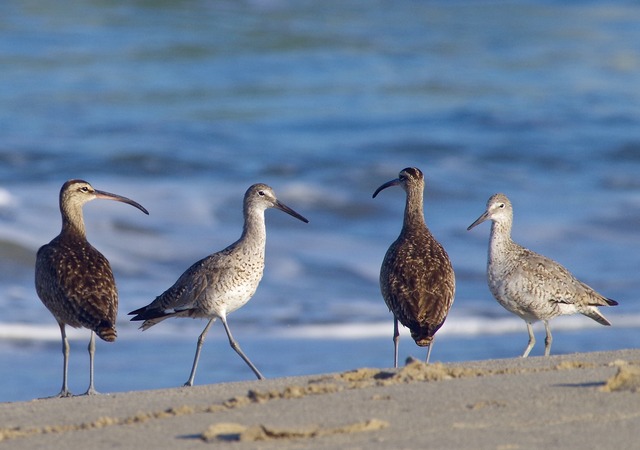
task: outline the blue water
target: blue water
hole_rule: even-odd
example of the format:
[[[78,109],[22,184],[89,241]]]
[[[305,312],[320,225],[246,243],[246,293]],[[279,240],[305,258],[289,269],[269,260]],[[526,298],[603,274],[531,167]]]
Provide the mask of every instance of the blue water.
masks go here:
[[[432,360],[447,362],[518,356],[528,340],[524,322],[505,311],[492,298],[484,281],[489,224],[467,232],[465,228],[483,212],[487,197],[500,190],[510,196],[515,208],[514,239],[555,259],[620,305],[602,310],[614,326],[607,329],[580,315],[553,320],[553,354],[640,346],[640,232],[640,7],[635,2],[331,1],[256,0],[252,1],[206,1],[54,2],[4,0],[0,8],[0,401],[27,400],[59,392],[62,364],[58,326],[37,297],[32,283],[35,252],[59,232],[58,191],[65,179],[84,178],[97,188],[135,198],[151,212],[150,217],[120,203],[96,201],[84,207],[89,239],[112,263],[120,292],[119,337],[115,344],[97,343],[96,386],[102,393],[179,386],[187,379],[202,320],[169,320],[143,333],[125,315],[167,289],[192,262],[237,240],[242,226],[241,201],[246,188],[257,181],[272,184],[280,200],[310,219],[307,225],[275,210],[267,211],[267,269],[253,301],[228,318],[235,337],[259,369],[268,377],[346,370],[362,366],[389,367],[392,361],[392,319],[378,291],[378,271],[385,251],[400,231],[404,192],[391,188],[372,200],[371,193],[406,166],[418,166],[426,173],[425,215],[432,232],[445,246],[456,270],[457,292],[454,306],[434,345]],[[229,347],[221,324],[209,332],[196,378],[197,384],[254,379],[252,372]],[[70,388],[77,393],[85,392],[88,382],[87,330],[71,330]],[[404,333],[400,357],[425,355]],[[543,353],[543,331],[538,323],[534,356]]]

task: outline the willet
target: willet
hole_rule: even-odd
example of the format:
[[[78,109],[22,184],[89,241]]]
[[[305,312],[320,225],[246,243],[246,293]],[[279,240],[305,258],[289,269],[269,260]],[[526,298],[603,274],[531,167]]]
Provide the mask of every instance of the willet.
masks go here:
[[[224,327],[231,346],[252,370],[259,380],[265,378],[244,353],[231,334],[227,321],[227,315],[246,304],[254,294],[263,275],[266,238],[266,230],[264,213],[267,208],[277,208],[306,223],[308,220],[278,200],[272,188],[264,184],[255,184],[246,191],[243,204],[244,224],[241,237],[228,247],[197,262],[187,269],[172,286],[148,305],[129,313],[134,316],[131,321],[144,321],[140,328],[145,330],[167,318],[174,317],[208,318],[208,322],[198,339],[196,351],[191,372],[185,386],[192,386],[202,346],[208,331],[216,318],[220,319]]]
[[[399,236],[387,251],[382,264],[380,275],[380,286],[383,298],[394,316],[394,367],[398,367],[398,350],[399,338],[398,321],[411,330],[411,335],[418,346],[428,346],[426,360],[428,364],[435,334],[443,325],[454,299],[455,291],[455,278],[453,269],[447,254],[442,246],[433,236],[425,224],[423,209],[424,176],[418,168],[406,168],[400,172],[399,177],[380,186],[373,194],[374,199],[380,191],[391,186],[399,185],[406,191],[406,201],[403,226]]]
[[[58,236],[38,250],[35,271],[35,283],[37,294],[58,322],[61,331],[64,360],[62,388],[58,396],[67,397],[72,395],[68,388],[67,382],[69,347],[64,325],[88,328],[91,332],[89,347],[90,365],[90,383],[86,394],[95,394],[93,375],[94,371],[95,333],[102,339],[112,343],[116,338],[116,321],[118,298],[116,286],[109,261],[87,241],[82,211],[82,206],[87,202],[97,198],[113,200],[130,204],[147,214],[147,210],[136,202],[125,197],[94,189],[88,182],[76,179],[67,181],[61,188],[59,201],[62,218],[62,230]]]
[[[511,203],[503,193],[494,194],[488,201],[486,211],[474,222],[469,226],[468,230],[489,219],[492,223],[487,265],[488,283],[491,293],[504,308],[522,318],[526,323],[529,336],[528,344],[522,356],[527,357],[536,342],[531,325],[540,319],[544,324],[546,333],[545,346],[545,356],[549,356],[552,341],[549,320],[560,315],[580,313],[608,327],[610,323],[598,310],[597,306],[616,306],[618,302],[604,297],[587,285],[579,281],[562,265],[517,244],[511,238],[513,211]]]

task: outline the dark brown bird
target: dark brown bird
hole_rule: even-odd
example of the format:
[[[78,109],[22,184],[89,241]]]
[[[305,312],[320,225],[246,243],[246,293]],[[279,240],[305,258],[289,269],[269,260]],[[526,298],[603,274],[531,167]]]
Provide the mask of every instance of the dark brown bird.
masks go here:
[[[107,259],[87,241],[82,211],[82,206],[87,202],[97,198],[113,200],[130,204],[147,214],[147,210],[136,202],[125,197],[94,189],[88,182],[76,179],[67,181],[61,188],[59,201],[62,218],[62,229],[59,235],[38,250],[35,271],[35,285],[38,296],[57,321],[61,331],[64,360],[62,389],[57,397],[67,397],[72,395],[68,388],[67,381],[69,346],[65,330],[65,324],[77,328],[83,327],[92,330],[88,349],[90,358],[90,383],[86,395],[96,394],[93,378],[93,366],[95,347],[95,332],[101,339],[112,343],[116,338],[116,319],[118,304],[118,298],[116,286],[110,265]]]
[[[398,350],[399,338],[398,321],[410,330],[412,337],[418,346],[429,346],[426,359],[428,364],[435,334],[444,323],[453,302],[455,293],[455,278],[453,269],[447,254],[442,246],[433,236],[425,224],[423,208],[424,175],[418,168],[405,168],[400,172],[399,177],[380,186],[373,194],[374,199],[380,191],[392,186],[399,185],[407,192],[403,226],[399,236],[387,251],[382,264],[380,275],[380,286],[383,298],[394,316],[394,367],[398,367]]]

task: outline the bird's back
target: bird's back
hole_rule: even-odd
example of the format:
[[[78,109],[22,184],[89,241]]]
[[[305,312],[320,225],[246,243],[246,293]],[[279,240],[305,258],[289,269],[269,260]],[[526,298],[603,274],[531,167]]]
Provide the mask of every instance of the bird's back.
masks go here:
[[[37,253],[35,282],[38,296],[58,321],[73,327],[84,327],[95,331],[98,336],[107,341],[114,341],[116,337],[116,322],[118,303],[118,296],[112,271],[108,260],[85,240],[76,240],[59,236],[48,244],[41,247]]]
[[[263,254],[258,247],[253,254],[246,248],[233,244],[225,249],[199,260],[187,269],[174,284],[147,306],[131,312],[137,316],[131,320],[146,320],[141,328],[146,329],[171,316],[201,318],[207,318],[229,313],[244,305],[255,292],[262,277],[264,262]]]
[[[508,253],[489,262],[489,287],[496,299],[508,310],[527,320],[548,320],[559,315],[572,314],[578,312],[586,315],[601,323],[609,324],[594,307],[599,306],[613,305],[617,303],[606,298],[584,283],[580,281],[565,267],[553,260],[512,242]]]
[[[453,270],[447,254],[426,228],[409,234],[404,233],[391,245],[384,258],[380,279],[381,290],[386,304],[400,322],[411,330],[412,336],[418,345],[429,345],[434,334],[443,324],[453,301],[455,292],[455,282]]]

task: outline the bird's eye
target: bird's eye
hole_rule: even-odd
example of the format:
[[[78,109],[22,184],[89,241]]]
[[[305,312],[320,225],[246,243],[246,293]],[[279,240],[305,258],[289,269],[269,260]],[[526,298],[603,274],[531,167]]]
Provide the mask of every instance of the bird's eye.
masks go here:
[[[505,204],[504,203],[500,203],[499,206],[499,208],[503,209],[505,206]]]
[[[263,196],[265,195],[264,191],[260,190],[259,192],[258,190],[258,195]]]
[[[84,186],[83,185],[80,189],[80,191],[85,192],[89,192],[89,191],[88,187]]]

